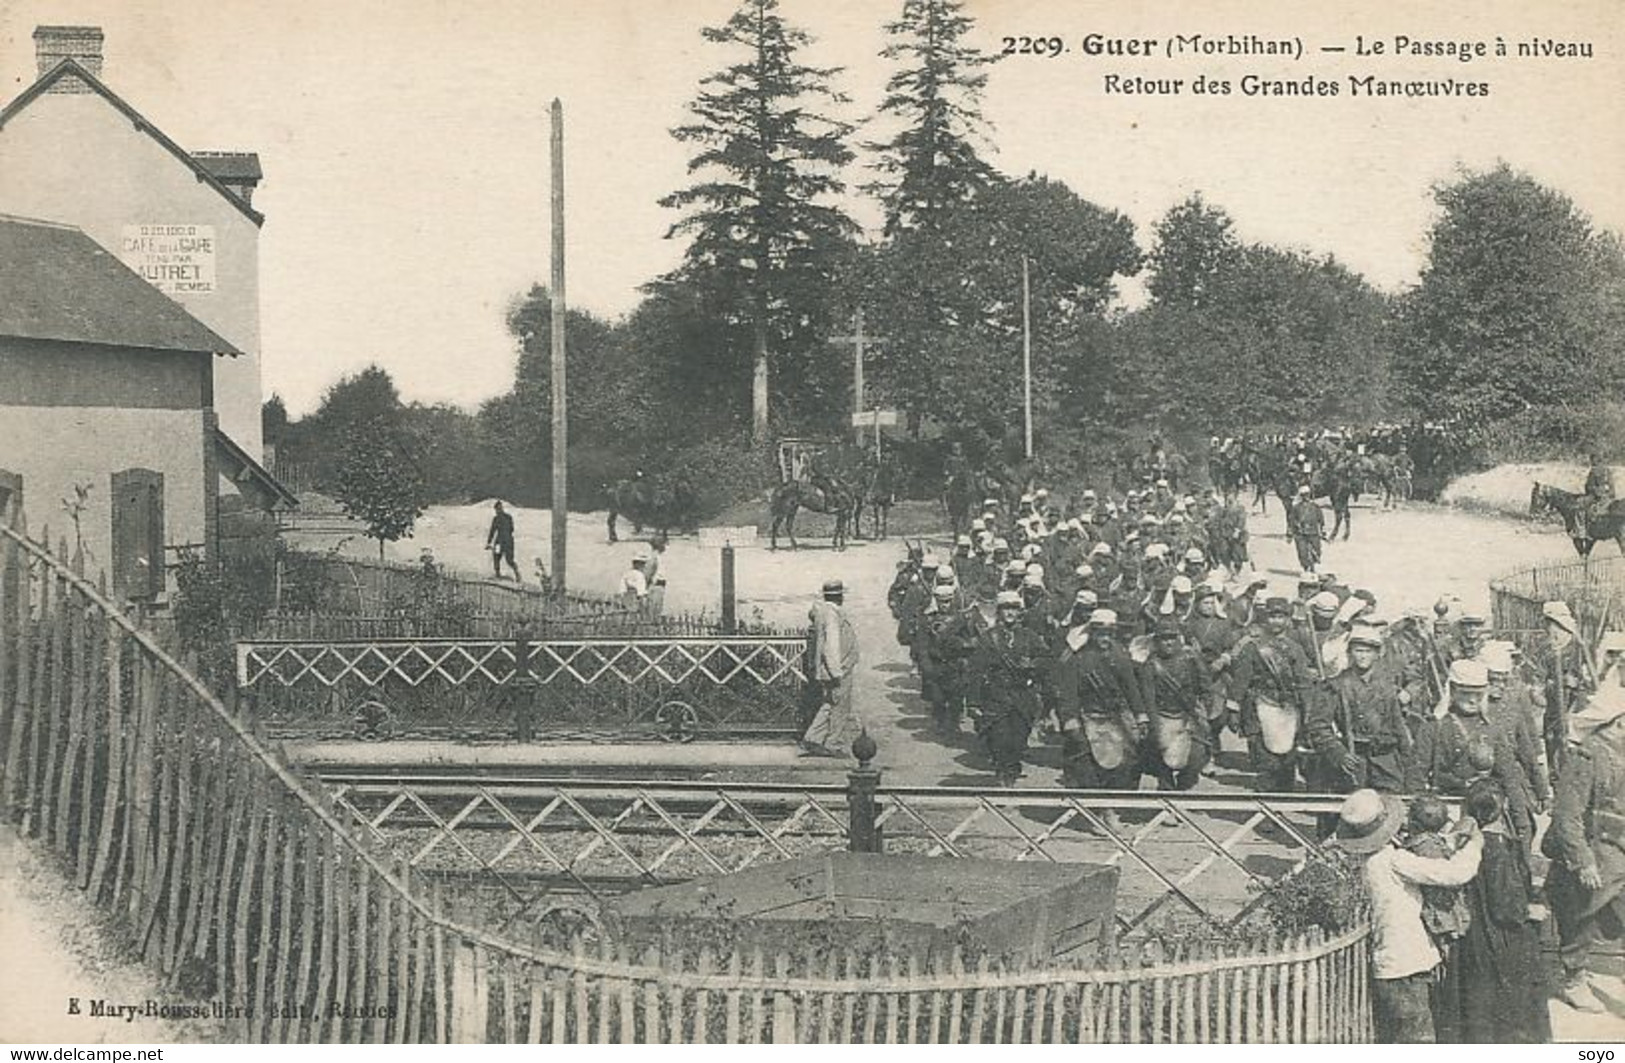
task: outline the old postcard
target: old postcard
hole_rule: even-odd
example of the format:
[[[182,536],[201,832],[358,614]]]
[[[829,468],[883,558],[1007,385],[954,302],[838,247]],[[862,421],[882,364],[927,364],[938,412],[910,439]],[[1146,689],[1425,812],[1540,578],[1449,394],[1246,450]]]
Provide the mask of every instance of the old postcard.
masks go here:
[[[15,1043],[1541,1043],[1625,1040],[1625,405],[1625,8],[1618,3],[1029,0],[465,0],[10,2],[0,6],[0,826],[0,1039]]]

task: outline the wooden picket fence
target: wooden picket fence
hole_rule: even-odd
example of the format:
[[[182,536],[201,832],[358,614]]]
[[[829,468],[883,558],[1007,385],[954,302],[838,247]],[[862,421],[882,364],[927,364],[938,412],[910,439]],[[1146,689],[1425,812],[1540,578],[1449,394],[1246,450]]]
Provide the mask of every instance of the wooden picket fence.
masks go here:
[[[436,884],[346,827],[327,795],[294,772],[163,645],[71,564],[14,528],[0,529],[0,817],[55,851],[75,884],[116,917],[177,1002],[211,1001],[225,1007],[225,1037],[243,1042],[717,1041],[1365,1041],[1371,1034],[1367,994],[1367,933],[1160,952],[1116,951],[1091,966],[1005,970],[987,961],[723,954],[632,953],[609,945],[589,950],[579,935],[563,949],[527,946],[446,916]]]
[[[475,1041],[538,1043],[654,1043],[1019,1044],[1368,1043],[1373,1035],[1368,994],[1368,930],[1363,927],[1329,938],[1316,934],[1223,946],[1142,944],[1108,950],[1085,965],[1006,969],[987,956],[971,963],[957,953],[942,956],[716,951],[685,953],[652,947],[639,953],[605,943],[594,961],[578,946],[571,965],[542,965],[493,954],[473,944],[460,949],[453,960],[459,1005],[452,1019],[455,1031]]]

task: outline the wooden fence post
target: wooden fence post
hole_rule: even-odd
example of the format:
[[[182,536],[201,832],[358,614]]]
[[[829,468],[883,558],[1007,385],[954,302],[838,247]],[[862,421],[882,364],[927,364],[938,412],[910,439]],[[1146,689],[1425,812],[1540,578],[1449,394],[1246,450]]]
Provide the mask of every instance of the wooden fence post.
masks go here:
[[[721,622],[724,633],[733,634],[737,632],[735,562],[735,550],[731,544],[725,544],[721,549]]]

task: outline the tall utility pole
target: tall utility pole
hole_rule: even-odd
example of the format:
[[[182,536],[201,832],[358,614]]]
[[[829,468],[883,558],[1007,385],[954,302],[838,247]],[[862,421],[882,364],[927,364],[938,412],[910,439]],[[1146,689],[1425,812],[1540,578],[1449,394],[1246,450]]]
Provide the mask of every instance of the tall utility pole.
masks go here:
[[[1023,333],[1023,371],[1024,391],[1025,457],[1030,460],[1033,456],[1031,357],[1030,291],[1029,278],[1029,259],[1024,255],[1022,259],[1023,300],[1022,307]]]
[[[562,104],[556,97],[551,104],[551,378],[552,404],[551,583],[554,594],[562,595],[567,585],[567,531],[568,527],[567,468],[568,442],[567,421],[564,175]]]

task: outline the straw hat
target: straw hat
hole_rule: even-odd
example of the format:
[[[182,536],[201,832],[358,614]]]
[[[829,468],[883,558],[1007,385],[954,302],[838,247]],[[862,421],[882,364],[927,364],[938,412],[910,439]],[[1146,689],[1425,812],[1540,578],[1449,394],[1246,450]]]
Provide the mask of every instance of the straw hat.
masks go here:
[[[1339,809],[1339,820],[1336,832],[1337,844],[1346,852],[1362,855],[1373,853],[1383,847],[1396,834],[1404,820],[1404,807],[1397,797],[1382,794],[1370,789],[1363,789],[1350,794]]]

